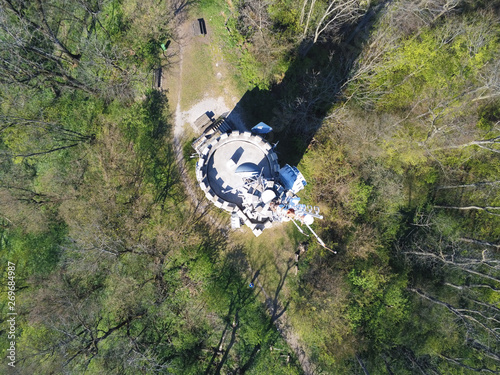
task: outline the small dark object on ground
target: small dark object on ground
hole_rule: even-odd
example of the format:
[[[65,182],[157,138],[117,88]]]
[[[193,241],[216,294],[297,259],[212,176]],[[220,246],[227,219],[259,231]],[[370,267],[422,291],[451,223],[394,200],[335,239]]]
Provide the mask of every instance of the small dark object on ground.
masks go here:
[[[198,20],[193,23],[193,27],[194,35],[206,35],[207,33],[206,24],[203,18],[199,18]]]
[[[163,51],[166,51],[171,43],[171,41],[169,40],[164,44],[162,44],[160,45]]]
[[[161,66],[153,70],[153,89],[161,90],[162,72],[162,68]]]

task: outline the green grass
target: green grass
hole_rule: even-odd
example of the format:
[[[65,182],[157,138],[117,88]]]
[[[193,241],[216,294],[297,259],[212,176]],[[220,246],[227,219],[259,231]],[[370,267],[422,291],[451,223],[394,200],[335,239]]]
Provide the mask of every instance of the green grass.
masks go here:
[[[201,43],[194,43],[187,47],[184,53],[183,60],[183,66],[181,100],[181,110],[187,110],[198,101],[202,100],[205,94],[208,93],[213,97],[214,81],[214,75],[212,58],[210,53],[209,46]]]
[[[289,294],[287,290],[288,280],[296,276],[293,265],[295,253],[299,241],[303,241],[308,238],[298,233],[292,223],[276,224],[273,228],[265,230],[259,237],[255,237],[251,231],[245,227],[242,230],[231,233],[230,241],[237,246],[241,246],[251,269],[253,273],[248,276],[253,277],[258,270],[259,274],[258,280],[269,295],[274,298],[274,295],[283,279],[285,281],[281,290],[279,299],[282,304],[287,300]]]

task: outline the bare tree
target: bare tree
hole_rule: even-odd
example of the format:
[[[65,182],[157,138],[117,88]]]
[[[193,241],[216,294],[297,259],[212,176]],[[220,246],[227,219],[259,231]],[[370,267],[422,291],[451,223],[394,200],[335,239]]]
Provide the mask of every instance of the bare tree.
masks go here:
[[[437,187],[436,189],[440,190],[449,189],[470,188],[476,188],[483,187],[489,185],[493,185],[500,184],[500,180],[496,181],[490,181],[480,182],[468,184],[448,185],[442,185]]]
[[[338,30],[343,25],[349,22],[353,22],[362,15],[361,7],[358,0],[337,1],[333,0],[327,7],[317,24],[314,32],[313,43],[317,42],[319,37],[327,30],[331,30],[333,29]]]
[[[436,249],[424,244],[412,244],[416,248],[410,249],[404,249],[403,253],[408,256],[426,261],[439,263],[445,266],[453,268],[465,273],[479,278],[496,282],[500,282],[500,275],[498,272],[500,261],[495,258],[493,253],[486,251],[475,252],[474,256],[468,254],[469,247],[465,247],[458,243],[451,243],[447,244],[442,244]]]
[[[330,0],[326,5],[326,9],[321,1],[319,4],[316,0],[312,0],[309,4],[305,0],[302,8],[300,20],[304,27],[303,38],[311,36],[312,40],[311,46],[319,40],[320,36],[327,32],[333,34],[346,24],[355,22],[365,11],[362,6],[359,0]],[[307,16],[303,25],[306,6],[309,5]]]
[[[3,6],[0,9],[0,32],[2,36],[0,40],[0,80],[24,85],[33,86],[47,83],[56,87],[68,87],[81,89],[91,93],[95,91],[87,82],[83,82],[75,76],[74,72],[81,63],[82,55],[80,40],[81,36],[86,31],[85,9],[75,5],[70,7],[59,3],[55,0],[43,3],[39,0],[32,2],[28,2],[21,0],[1,0]],[[78,40],[73,39],[78,34]]]
[[[497,349],[495,343],[500,340],[500,336],[497,331],[497,327],[500,322],[497,318],[497,314],[500,310],[493,305],[485,304],[475,300],[469,299],[471,303],[469,308],[464,308],[456,307],[449,303],[441,300],[419,289],[413,288],[408,289],[431,303],[445,308],[455,316],[465,329],[466,333],[466,344],[475,350],[482,352],[481,354],[491,360],[494,365],[491,367],[496,367],[500,361],[500,357],[496,352]],[[461,367],[466,366],[462,358],[450,358],[446,356],[440,355],[443,358]],[[497,373],[485,365],[481,369],[468,368],[480,372]],[[487,340],[482,339],[486,334]],[[494,340],[492,343],[488,338]]]
[[[446,146],[434,149],[434,150],[455,149],[459,149],[474,146],[496,153],[500,153],[500,149],[497,149],[498,145],[500,145],[500,136],[496,136],[489,139],[480,140],[476,140],[461,144],[455,145]],[[500,125],[500,121],[499,123],[496,125]]]
[[[271,25],[271,21],[268,12],[268,7],[271,3],[267,0],[247,0],[242,2],[239,9],[240,15],[240,20],[244,29],[242,30],[246,35],[252,34],[254,29],[262,36],[264,35],[264,31]]]
[[[57,29],[59,26],[57,22],[55,24],[55,28],[50,24],[52,20],[49,19],[48,8],[55,5],[54,3],[44,4],[40,0],[36,0],[33,2],[29,2],[22,0],[1,0],[3,6],[15,15],[22,24],[34,33],[39,33],[43,35],[47,41],[51,43],[55,49],[61,52],[61,57],[77,65],[81,57],[79,53],[70,51],[70,47],[66,42],[62,40]],[[67,9],[58,7],[58,12],[64,12]]]
[[[463,330],[465,344],[474,351],[480,352],[474,361],[483,367],[481,371],[495,373],[492,369],[500,363],[499,349],[498,344],[500,337],[498,330],[500,322],[500,310],[494,302],[499,289],[500,281],[500,260],[497,255],[496,244],[487,241],[475,240],[454,236],[446,238],[442,235],[443,223],[439,224],[431,212],[429,216],[421,215],[419,222],[423,224],[416,227],[400,250],[412,263],[427,265],[430,269],[434,269],[445,277],[441,286],[433,286],[423,283],[409,288],[410,291],[437,308],[443,308],[452,314]],[[469,365],[474,362],[466,361],[449,353],[440,353],[440,357],[458,366]],[[448,289],[453,288],[453,293]]]
[[[473,205],[471,206],[448,206],[436,205],[433,207],[438,208],[448,209],[463,210],[465,211],[470,210],[476,210],[485,212],[492,215],[499,216],[500,216],[500,214],[495,212],[494,210],[500,210],[500,207],[496,206],[486,206],[482,207]]]
[[[50,87],[57,96],[63,88],[78,89],[94,94],[100,94],[106,97],[130,99],[135,96],[130,92],[133,81],[144,82],[144,77],[134,64],[127,64],[135,52],[129,48],[117,45],[115,40],[105,26],[103,10],[110,0],[100,0],[92,1],[82,0],[71,2],[63,0],[36,1],[14,0],[0,0],[0,78],[0,82],[11,83],[29,88]],[[154,27],[148,26],[148,31],[134,27],[135,35],[130,35],[142,44],[161,35],[167,35],[166,26],[171,18],[165,16],[161,22],[153,22]],[[159,17],[171,12],[166,6],[161,12],[157,12]],[[153,11],[139,13],[141,19]]]
[[[442,17],[455,11],[464,1],[462,0],[402,0],[404,1],[395,2],[391,8],[391,26],[392,26],[402,31],[403,35],[408,35],[415,32],[419,33],[423,26],[430,26]]]

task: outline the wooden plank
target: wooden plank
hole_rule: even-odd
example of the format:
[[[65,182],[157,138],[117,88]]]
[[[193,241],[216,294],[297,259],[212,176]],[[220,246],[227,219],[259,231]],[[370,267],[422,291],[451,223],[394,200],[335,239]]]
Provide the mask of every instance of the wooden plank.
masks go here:
[[[158,68],[153,70],[153,89],[161,90],[162,76],[162,68],[161,66]]]
[[[209,114],[205,113],[202,115],[197,119],[196,119],[194,123],[197,128],[200,129],[204,128],[208,123],[211,123],[211,118],[207,115]]]

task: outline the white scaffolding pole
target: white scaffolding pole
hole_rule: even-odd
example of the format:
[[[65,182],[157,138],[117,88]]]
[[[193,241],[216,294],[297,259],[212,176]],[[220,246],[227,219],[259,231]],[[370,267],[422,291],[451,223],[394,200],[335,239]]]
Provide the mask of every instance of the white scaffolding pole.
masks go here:
[[[295,220],[291,219],[291,220],[295,225],[299,231],[300,232],[308,237],[310,236],[304,232],[296,222]]]
[[[316,238],[322,247],[323,247],[331,252],[335,254],[337,254],[337,252],[327,247],[323,241],[321,239],[313,230],[308,224],[305,224],[309,229],[311,232]]]

